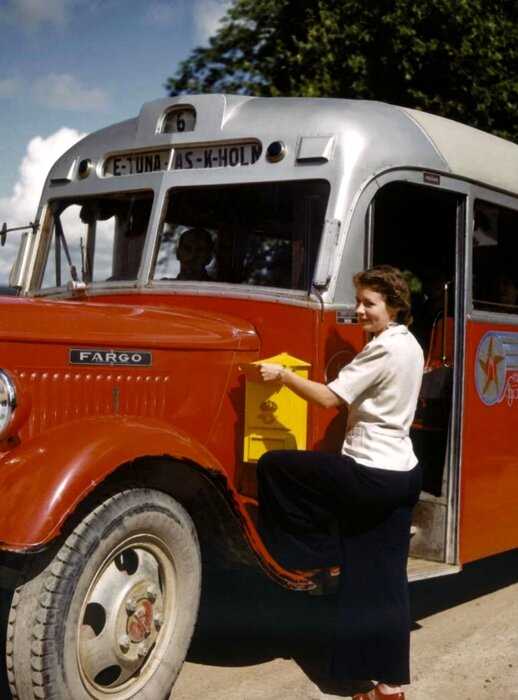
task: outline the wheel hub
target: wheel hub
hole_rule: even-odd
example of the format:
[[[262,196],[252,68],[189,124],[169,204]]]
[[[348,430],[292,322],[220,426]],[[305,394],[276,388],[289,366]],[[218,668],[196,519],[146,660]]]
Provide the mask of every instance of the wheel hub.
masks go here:
[[[115,618],[115,626],[114,633],[119,642],[119,649],[122,654],[125,667],[132,666],[134,671],[140,667],[149,651],[155,642],[162,624],[163,608],[163,597],[157,585],[157,573],[150,574],[144,567],[141,572],[145,575],[128,590],[120,601]]]
[[[94,688],[119,689],[134,678],[140,678],[156,644],[160,644],[159,635],[167,620],[166,611],[171,612],[165,601],[171,599],[173,593],[171,568],[160,548],[136,544],[115,552],[105,562],[91,587],[84,606],[84,613],[78,648],[80,664],[86,681]]]
[[[138,602],[136,611],[128,618],[127,631],[130,641],[134,643],[139,643],[150,636],[152,630],[152,626],[154,613],[153,604],[149,601],[145,599]]]

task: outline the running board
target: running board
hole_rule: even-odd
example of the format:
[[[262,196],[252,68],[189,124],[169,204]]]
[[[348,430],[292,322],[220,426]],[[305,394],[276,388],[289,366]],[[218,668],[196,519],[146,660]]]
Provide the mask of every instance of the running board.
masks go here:
[[[460,572],[462,568],[461,566],[448,564],[445,563],[410,557],[408,561],[407,572],[409,582],[411,582],[442,576],[453,574]]]

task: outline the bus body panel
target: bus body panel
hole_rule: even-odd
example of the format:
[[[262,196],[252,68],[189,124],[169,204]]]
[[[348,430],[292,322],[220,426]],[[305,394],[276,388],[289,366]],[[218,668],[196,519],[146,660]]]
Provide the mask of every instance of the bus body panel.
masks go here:
[[[202,308],[207,318],[241,318],[243,327],[254,327],[262,350],[227,352],[219,349],[185,352],[176,347],[174,335],[169,337],[170,349],[153,350],[153,368],[109,367],[70,367],[66,337],[58,344],[22,341],[3,343],[1,365],[16,368],[16,377],[32,400],[31,413],[20,433],[21,445],[3,455],[2,477],[10,487],[3,490],[9,503],[16,504],[16,515],[7,508],[0,526],[0,542],[17,549],[42,545],[57,535],[63,521],[98,483],[121,464],[142,457],[166,454],[178,460],[185,459],[207,469],[221,471],[232,490],[252,499],[256,497],[255,464],[243,462],[243,432],[245,384],[240,364],[287,351],[310,363],[310,377],[327,382],[360,350],[365,340],[360,327],[337,322],[337,311],[322,313],[317,309],[217,296],[155,295],[140,296],[140,315],[143,319],[143,338],[138,334],[138,320],[133,328],[132,345],[145,352],[147,312],[167,318],[167,310],[173,308],[175,316],[197,319]],[[47,301],[37,303],[40,322],[43,308],[66,315],[67,307],[73,312],[77,329],[82,327],[95,307],[108,318],[113,307],[112,328],[115,337],[117,314],[122,320],[133,307],[134,295],[99,298],[92,302]],[[340,450],[346,418],[345,411],[327,411],[311,406],[308,422],[308,449]],[[251,545],[268,559],[252,524],[249,528]],[[28,465],[37,458],[35,469]],[[206,387],[201,396],[199,386]],[[200,411],[201,400],[206,410]]]
[[[283,352],[296,356],[310,364],[310,378],[322,382],[329,382],[337,376],[339,369],[350,361],[362,348],[365,343],[363,331],[350,316],[339,310],[322,310],[312,305],[300,306],[284,303],[235,298],[229,295],[191,295],[187,293],[162,294],[158,292],[148,296],[153,305],[171,304],[180,309],[201,309],[240,318],[251,323],[261,341],[260,358],[268,358]],[[242,375],[238,367],[229,384],[228,400],[224,399],[220,415],[207,444],[232,476],[239,468],[246,474],[252,473],[252,485],[255,481],[255,467],[242,464],[242,423],[244,415],[244,391]],[[320,449],[324,451],[335,452],[341,449],[345,427],[346,409],[324,409],[314,405],[308,405],[308,449]],[[237,450],[233,440],[221,445],[220,436],[233,420],[239,423],[232,431],[237,442]],[[117,303],[131,303],[131,296],[115,296]],[[251,485],[253,493],[247,495],[255,495],[255,486]],[[238,485],[241,477],[236,476]]]
[[[518,328],[514,326],[469,320],[467,326],[465,383],[464,387],[460,530],[460,561],[464,563],[514,548],[518,543],[518,457],[516,435],[518,400],[518,375],[516,371],[516,358],[512,358],[512,341],[505,350],[501,339],[513,341],[518,348]]]
[[[17,551],[44,546],[58,534],[65,519],[90,492],[114,470],[121,465],[140,458],[166,455],[179,460],[187,460],[212,471],[223,472],[222,467],[203,445],[163,421],[144,417],[94,416],[60,424],[11,450],[0,459],[0,488],[5,502],[0,515],[0,547]]]
[[[311,585],[302,573],[287,571],[274,560],[258,536],[252,520],[227,473],[219,462],[205,447],[190,436],[175,429],[167,422],[141,417],[97,416],[61,424],[0,457],[0,485],[6,504],[0,515],[0,549],[15,553],[37,551],[52,542],[60,533],[66,521],[83,501],[117,469],[135,461],[133,476],[137,481],[143,478],[154,459],[169,460],[167,480],[168,490],[175,494],[175,479],[184,477],[185,473],[179,473],[178,464],[191,468],[207,478],[223,495],[233,513],[235,524],[240,530],[242,540],[241,547],[248,546],[255,554],[260,565],[275,579],[287,587],[302,590]]]
[[[241,318],[227,318],[221,314],[215,317],[201,308],[196,313],[184,314],[168,306],[157,308],[136,304],[133,297],[131,306],[125,305],[117,306],[112,299],[105,305],[91,299],[72,299],[64,301],[28,298],[9,299],[0,297],[0,341],[14,341],[50,344],[61,343],[109,346],[120,345],[127,347],[142,345],[149,348],[216,350],[258,349],[258,341],[253,327]]]

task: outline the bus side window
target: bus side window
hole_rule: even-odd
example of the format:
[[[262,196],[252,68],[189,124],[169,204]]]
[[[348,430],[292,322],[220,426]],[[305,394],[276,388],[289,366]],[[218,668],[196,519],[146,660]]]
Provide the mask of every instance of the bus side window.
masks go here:
[[[518,253],[518,212],[478,200],[475,202],[474,217],[473,246],[473,303],[475,309],[504,313],[518,313],[518,276],[515,263]]]
[[[196,279],[200,281],[207,281],[307,291],[310,285],[322,231],[329,192],[329,184],[324,181],[299,181],[294,182],[268,183],[195,188],[171,190],[167,198],[162,230],[157,248],[153,280],[164,281]],[[184,275],[179,270],[178,249],[178,234],[189,229],[209,232],[212,238],[211,258],[195,276]]]

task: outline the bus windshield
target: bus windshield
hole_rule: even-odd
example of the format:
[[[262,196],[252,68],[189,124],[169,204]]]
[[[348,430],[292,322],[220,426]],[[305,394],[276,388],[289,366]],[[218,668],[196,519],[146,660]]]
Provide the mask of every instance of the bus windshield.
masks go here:
[[[206,281],[253,285],[307,291],[311,282],[326,210],[330,187],[326,181],[286,182],[173,189],[168,194],[156,252],[153,279],[159,281],[182,280]]]
[[[153,198],[152,193],[146,192],[62,200],[54,200],[51,204],[52,227],[47,249],[48,253],[43,275],[42,288],[62,287],[70,281],[97,282],[135,280],[138,274]]]

